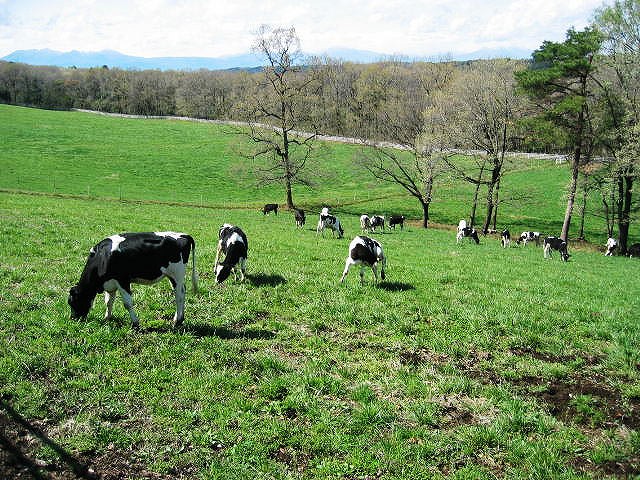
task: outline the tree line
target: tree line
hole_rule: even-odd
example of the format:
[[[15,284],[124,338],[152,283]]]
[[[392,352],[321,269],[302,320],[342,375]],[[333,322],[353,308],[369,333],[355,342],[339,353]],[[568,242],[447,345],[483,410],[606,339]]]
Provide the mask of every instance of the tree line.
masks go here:
[[[253,147],[241,152],[261,182],[283,184],[287,206],[294,207],[292,184],[313,184],[315,139],[319,133],[362,138],[379,143],[363,148],[355,163],[381,181],[393,182],[421,203],[424,228],[429,226],[429,210],[435,189],[443,178],[452,178],[472,184],[471,224],[476,223],[477,209],[484,200],[482,230],[496,229],[499,206],[515,199],[500,193],[514,162],[509,152],[523,151],[565,153],[571,173],[561,237],[567,240],[576,204],[581,220],[578,237],[582,237],[585,211],[603,218],[609,235],[618,237],[622,253],[626,252],[629,229],[638,206],[632,190],[639,170],[640,130],[640,39],[640,0],[620,0],[596,10],[594,23],[581,31],[569,29],[563,42],[544,41],[528,61],[503,59],[468,62],[407,62],[397,58],[370,64],[358,64],[327,58],[303,58],[295,29],[263,27],[256,35],[253,50],[265,58],[264,66],[251,71],[133,71],[107,67],[84,69],[28,66],[23,64],[0,62],[0,102],[54,109],[80,108],[143,115],[170,115],[249,122],[250,128],[238,129]],[[587,208],[587,198],[599,198],[598,205]]]

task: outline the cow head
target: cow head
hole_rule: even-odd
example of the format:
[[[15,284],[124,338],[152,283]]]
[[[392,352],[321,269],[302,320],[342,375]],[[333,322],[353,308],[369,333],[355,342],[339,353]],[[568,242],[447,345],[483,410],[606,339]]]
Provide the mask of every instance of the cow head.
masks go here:
[[[82,318],[86,318],[90,310],[92,305],[93,299],[88,296],[81,293],[77,285],[71,288],[68,299],[68,303],[71,309],[71,318],[76,319]]]
[[[216,283],[221,283],[228,278],[231,272],[232,268],[230,266],[222,264],[218,264],[215,269],[216,277]]]

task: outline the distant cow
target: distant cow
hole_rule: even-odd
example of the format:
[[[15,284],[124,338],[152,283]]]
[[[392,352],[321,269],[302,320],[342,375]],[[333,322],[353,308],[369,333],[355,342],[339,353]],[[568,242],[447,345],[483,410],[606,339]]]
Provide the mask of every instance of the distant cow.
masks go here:
[[[559,251],[562,261],[566,262],[570,256],[567,250],[567,242],[558,237],[550,236],[544,239],[543,245],[544,254],[544,258],[551,258],[551,251],[554,250]]]
[[[266,204],[263,208],[263,215],[265,215],[273,211],[277,216],[278,210],[278,204]]]
[[[524,243],[525,247],[528,242],[535,241],[536,245],[539,245],[540,237],[540,233],[538,232],[526,231],[528,232],[522,232],[520,236],[516,242],[519,246],[520,243]]]
[[[139,320],[133,308],[131,284],[136,283],[148,284],[155,283],[166,277],[171,281],[175,295],[176,311],[173,318],[174,326],[180,325],[183,321],[186,289],[185,278],[189,255],[192,259],[192,288],[197,291],[197,283],[195,242],[191,236],[183,233],[167,232],[148,232],[146,233],[125,233],[113,235],[102,240],[91,249],[78,284],[71,288],[68,300],[73,318],[82,318],[87,317],[96,295],[104,292],[106,308],[105,319],[111,318],[113,304],[117,292],[120,293],[124,306],[128,311],[134,328],[139,327]]]
[[[360,216],[360,223],[361,229],[364,233],[371,230],[371,220],[369,216],[365,214],[364,214]]]
[[[630,246],[627,250],[627,255],[630,257],[636,257],[636,258],[640,257],[640,243],[635,243]]]
[[[456,243],[458,243],[464,238],[469,238],[473,240],[476,244],[480,244],[477,231],[473,227],[468,227],[466,222],[464,219],[459,222],[456,239]]]
[[[374,231],[379,227],[384,231],[385,221],[385,217],[380,215],[373,215],[370,220],[371,226],[371,230]]]
[[[394,228],[395,231],[395,225],[400,225],[402,231],[403,229],[405,217],[402,215],[390,215],[388,224],[389,228]]]
[[[344,234],[344,231],[340,222],[338,218],[333,215],[321,213],[320,216],[317,227],[317,234],[321,232],[324,236],[324,231],[327,227],[332,230],[332,234],[335,234],[335,232],[338,232],[338,238],[342,238]]]
[[[503,248],[506,248],[510,246],[510,233],[508,229],[506,229],[501,232],[501,243]]]
[[[246,235],[239,227],[225,223],[219,230],[219,239],[214,267],[216,276],[216,282],[221,283],[228,278],[232,270],[237,281],[237,268],[240,267],[240,281],[244,281],[245,277],[248,243]],[[219,258],[221,251],[225,256],[224,261],[219,263]]]
[[[610,237],[609,237],[607,242],[606,245],[606,249],[605,256],[613,256],[615,250],[616,250],[617,246],[617,242],[614,238]]]
[[[304,210],[303,210],[299,208],[294,208],[294,217],[296,222],[296,226],[301,228],[305,226],[304,225],[306,221],[306,216]]]
[[[380,276],[383,281],[385,277],[386,258],[381,244],[375,240],[365,236],[356,236],[351,242],[349,246],[349,252],[345,263],[345,267],[340,281],[343,282],[352,265],[361,265],[360,276],[361,284],[364,283],[364,270],[365,266],[369,266],[372,270],[375,282],[378,282],[377,271],[377,265],[380,264],[381,268]]]

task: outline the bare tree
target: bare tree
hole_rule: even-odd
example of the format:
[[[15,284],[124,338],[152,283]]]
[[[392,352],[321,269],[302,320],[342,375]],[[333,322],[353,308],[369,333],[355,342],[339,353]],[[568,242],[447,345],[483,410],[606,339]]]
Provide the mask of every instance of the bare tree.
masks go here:
[[[255,161],[255,172],[260,184],[281,183],[285,189],[287,208],[294,208],[292,189],[293,184],[311,185],[309,177],[304,174],[313,149],[317,131],[312,125],[313,132],[308,134],[299,133],[303,126],[309,128],[310,112],[304,105],[307,95],[313,88],[315,77],[312,71],[303,72],[300,42],[294,28],[273,28],[263,24],[257,34],[251,50],[263,56],[266,62],[259,81],[244,107],[246,111],[246,117],[250,124],[248,130],[238,130],[249,137],[254,146],[251,152],[245,152],[245,156]]]

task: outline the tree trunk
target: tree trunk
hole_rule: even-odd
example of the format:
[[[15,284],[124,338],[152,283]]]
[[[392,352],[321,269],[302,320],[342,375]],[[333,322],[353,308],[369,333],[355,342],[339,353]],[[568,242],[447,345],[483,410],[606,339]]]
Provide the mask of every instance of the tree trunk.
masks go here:
[[[628,249],[628,238],[630,223],[630,217],[633,187],[634,177],[628,174],[629,172],[622,179],[624,186],[622,194],[622,205],[621,214],[619,218],[619,238],[620,254],[625,255]]]
[[[500,180],[498,180],[495,191],[494,210],[492,222],[492,228],[497,231],[497,217],[499,202],[499,198]]]
[[[425,201],[421,199],[421,203],[423,211],[423,228],[428,228],[429,217],[429,213],[430,201]]]
[[[575,200],[579,170],[578,168],[579,164],[579,149],[578,149],[572,165],[572,175],[570,183],[566,210],[560,237],[562,240],[567,241]]]
[[[492,218],[493,214],[493,210],[495,206],[494,190],[500,178],[501,165],[497,158],[493,160],[494,164],[493,169],[491,175],[491,181],[488,186],[487,195],[487,210],[486,217],[484,222],[482,231],[485,235],[489,228]]]
[[[470,218],[470,226],[472,229],[475,222],[476,211],[477,207],[477,203],[480,186],[480,182],[479,181],[476,185],[472,207]]]
[[[586,212],[587,198],[586,179],[585,178],[582,194],[582,203],[580,209],[580,223],[578,239],[580,240],[584,240],[584,226],[585,216]]]

